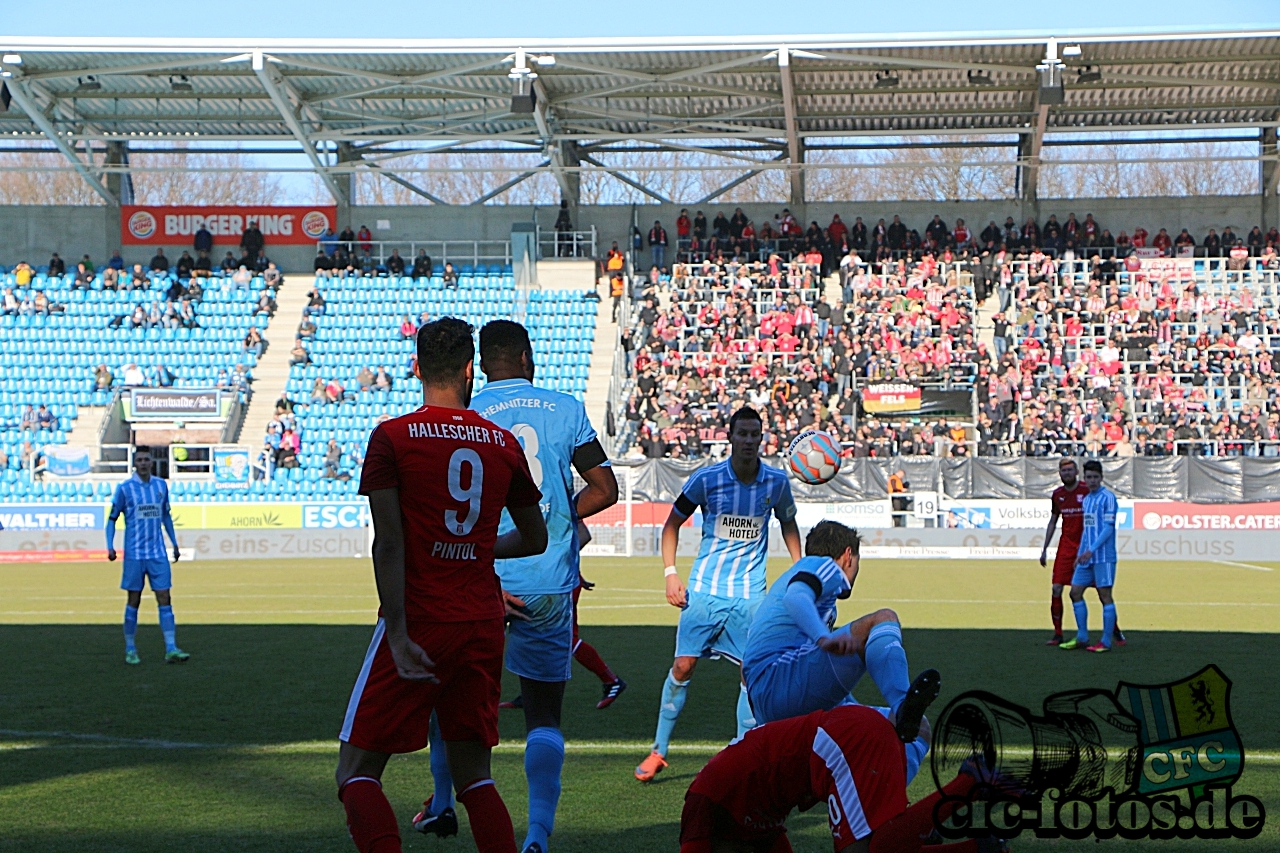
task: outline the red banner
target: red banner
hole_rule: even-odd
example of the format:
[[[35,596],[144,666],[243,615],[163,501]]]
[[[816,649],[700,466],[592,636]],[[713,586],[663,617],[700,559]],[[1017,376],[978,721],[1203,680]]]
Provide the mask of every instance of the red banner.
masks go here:
[[[263,235],[266,245],[304,245],[316,243],[328,228],[336,231],[336,206],[168,206],[130,205],[121,207],[121,234],[123,243],[129,245],[192,245],[196,234],[202,226],[211,233],[215,245],[239,245],[243,232],[250,222],[256,222]]]
[[[1134,528],[1138,530],[1203,530],[1207,531],[1257,530],[1280,531],[1280,502],[1211,505],[1179,502],[1156,502],[1134,501]]]

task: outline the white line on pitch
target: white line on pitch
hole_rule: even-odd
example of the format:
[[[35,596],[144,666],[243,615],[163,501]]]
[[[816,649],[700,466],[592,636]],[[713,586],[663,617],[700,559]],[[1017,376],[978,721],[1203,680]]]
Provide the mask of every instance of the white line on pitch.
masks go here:
[[[1217,560],[1213,562],[1225,565],[1236,566],[1258,571],[1271,572],[1274,570],[1268,567],[1245,563],[1225,560]]]

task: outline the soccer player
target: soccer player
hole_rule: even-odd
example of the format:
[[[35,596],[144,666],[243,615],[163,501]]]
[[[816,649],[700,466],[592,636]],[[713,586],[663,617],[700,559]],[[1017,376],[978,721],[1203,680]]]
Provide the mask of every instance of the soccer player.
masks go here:
[[[796,507],[785,472],[761,463],[758,454],[763,432],[760,414],[747,405],[734,412],[729,423],[730,458],[697,471],[687,480],[664,525],[661,543],[668,603],[682,609],[676,639],[675,660],[663,686],[656,736],[651,752],[634,771],[637,779],[646,783],[667,766],[666,756],[673,729],[685,702],[689,681],[699,658],[721,656],[741,665],[751,623],[765,594],[769,513],[779,520],[784,541],[793,561],[800,560],[800,536],[795,520]],[[675,564],[680,526],[701,506],[703,518],[701,544],[691,572],[688,588],[680,581]],[[756,724],[744,683],[740,688],[737,710],[737,732],[739,737]]]
[[[681,820],[680,853],[792,853],[784,824],[792,809],[807,810],[825,801],[835,853],[918,853],[923,850],[944,853],[994,853],[1004,848],[1002,842],[988,838],[929,846],[936,819],[946,820],[955,801],[939,804],[945,796],[966,797],[975,786],[1003,782],[973,759],[962,766],[960,774],[941,790],[908,807],[906,787],[910,780],[904,744],[891,725],[877,710],[852,704],[761,725],[714,756],[698,774],[687,791]],[[921,721],[917,739],[927,742],[930,733],[927,723]]]
[[[137,447],[134,453],[135,474],[116,488],[106,526],[107,558],[113,562],[118,558],[114,546],[117,519],[123,514],[126,527],[121,588],[128,593],[124,617],[125,661],[132,666],[141,663],[136,647],[138,614],[144,582],[149,583],[157,601],[160,625],[166,648],[166,663],[185,663],[191,656],[176,645],[176,627],[171,602],[171,569],[166,553],[163,532],[167,532],[173,547],[173,561],[179,561],[180,551],[172,518],[166,481],[153,475],[154,460],[149,447]]]
[[[887,712],[905,743],[914,740],[926,707],[937,697],[941,683],[937,670],[925,670],[911,682],[897,614],[884,608],[834,630],[837,600],[849,597],[858,572],[860,539],[856,530],[826,519],[810,529],[805,545],[807,555],[774,582],[752,625],[742,666],[750,700],[759,722],[765,723],[853,703],[851,692],[864,673],[869,673],[889,705]]]
[[[497,721],[506,607],[493,560],[533,556],[546,548],[547,534],[539,504],[541,498],[517,439],[507,430],[467,410],[473,384],[474,345],[471,325],[451,317],[422,325],[418,333],[416,375],[422,380],[424,405],[412,413],[380,423],[370,438],[359,491],[368,497],[375,533],[373,560],[380,605],[379,620],[350,698],[342,727],[336,779],[352,839],[360,853],[401,853],[396,817],[381,787],[381,776],[391,754],[416,752],[428,745],[431,714],[436,711],[459,801],[466,806],[479,853],[516,853],[512,821],[490,775],[490,751],[498,741]],[[514,528],[500,535],[498,529],[504,507]]]
[[[1103,471],[1100,461],[1088,460],[1083,467],[1085,485],[1090,490],[1083,503],[1083,530],[1070,593],[1077,625],[1076,637],[1061,644],[1060,648],[1066,650],[1082,648],[1092,652],[1106,652],[1111,649],[1116,622],[1116,610],[1112,596],[1117,561],[1115,541],[1118,502],[1113,492],[1103,486]],[[1095,585],[1103,611],[1103,629],[1100,643],[1088,645],[1088,608],[1084,598],[1085,590]]]
[[[1047,563],[1047,550],[1061,517],[1062,530],[1053,566],[1051,585],[1051,617],[1055,635],[1045,644],[1052,646],[1061,645],[1063,641],[1062,625],[1063,605],[1061,598],[1064,586],[1070,586],[1083,527],[1083,503],[1090,490],[1078,478],[1078,465],[1072,458],[1062,458],[1059,463],[1059,474],[1062,485],[1051,494],[1051,514],[1039,562],[1044,567]],[[1124,635],[1116,625],[1115,641],[1124,644]]]
[[[521,444],[535,485],[543,492],[540,510],[546,524],[548,540],[546,551],[536,556],[497,560],[495,568],[512,603],[530,618],[509,623],[506,647],[506,668],[520,678],[522,703],[526,724],[525,768],[529,791],[529,827],[520,849],[526,853],[546,853],[560,793],[564,746],[560,725],[565,684],[571,676],[574,640],[573,616],[575,591],[580,585],[578,522],[616,504],[619,489],[612,468],[580,401],[571,395],[534,387],[534,355],[526,328],[507,319],[487,323],[480,331],[480,356],[487,383],[470,405],[482,417],[508,429]],[[419,831],[436,833],[432,819],[452,805],[448,793],[450,780],[443,774],[435,779],[436,790],[414,822]],[[587,485],[577,496],[573,493],[575,469]],[[499,532],[512,528],[512,522],[504,516]]]

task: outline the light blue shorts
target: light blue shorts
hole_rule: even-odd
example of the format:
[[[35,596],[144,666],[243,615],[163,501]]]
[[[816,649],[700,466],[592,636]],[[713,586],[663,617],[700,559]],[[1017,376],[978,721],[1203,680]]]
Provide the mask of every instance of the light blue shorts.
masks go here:
[[[570,680],[573,648],[573,605],[571,593],[519,595],[528,608],[532,621],[512,620],[508,626],[504,664],[509,671],[519,676],[542,682],[562,682]]]
[[[144,589],[144,578],[149,582],[150,588],[154,591],[167,590],[171,588],[171,570],[169,562],[163,559],[149,560],[134,560],[124,559],[123,564],[122,578],[120,587],[124,590],[139,592]]]
[[[1099,588],[1115,586],[1116,563],[1093,563],[1086,566],[1077,566],[1072,577],[1072,586],[1095,586]]]
[[[749,630],[763,598],[751,599],[727,598],[691,592],[687,593],[687,606],[682,610],[678,624],[675,657],[707,657],[722,656],[740,664],[745,652]]]
[[[751,706],[759,724],[806,714],[819,710],[829,710],[840,705],[857,704],[850,695],[865,671],[865,663],[860,655],[834,655],[823,650],[812,642],[784,653],[779,659],[762,666],[748,668],[744,672]]]

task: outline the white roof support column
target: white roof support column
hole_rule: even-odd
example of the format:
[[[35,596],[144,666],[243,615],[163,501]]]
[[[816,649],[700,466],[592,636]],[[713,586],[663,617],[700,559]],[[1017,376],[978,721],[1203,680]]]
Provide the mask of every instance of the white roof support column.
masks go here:
[[[788,171],[791,191],[791,205],[796,208],[804,203],[803,164],[803,155],[797,129],[794,90],[790,62],[790,49],[785,45],[781,45],[777,53],[783,99],[784,118],[790,166]]]
[[[31,120],[72,164],[75,169],[81,176],[109,205],[118,206],[120,202],[117,196],[109,191],[89,164],[85,163],[63,136],[61,136],[52,122],[40,108],[34,97],[20,77],[15,76],[7,80],[12,100],[19,105]]]
[[[278,68],[259,49],[252,53],[252,68],[292,135],[296,138],[311,161],[317,173],[340,206],[351,203],[347,194],[333,178],[317,152],[314,144],[300,122],[293,101],[298,101],[300,111],[302,102]]]
[[[575,210],[580,198],[580,184],[575,175],[572,179],[564,167],[571,165],[576,167],[578,163],[567,164],[561,144],[556,140],[551,124],[554,117],[549,108],[549,99],[545,87],[540,80],[535,79],[533,85],[537,98],[533,116],[547,156],[549,157],[552,171],[563,196]]]

